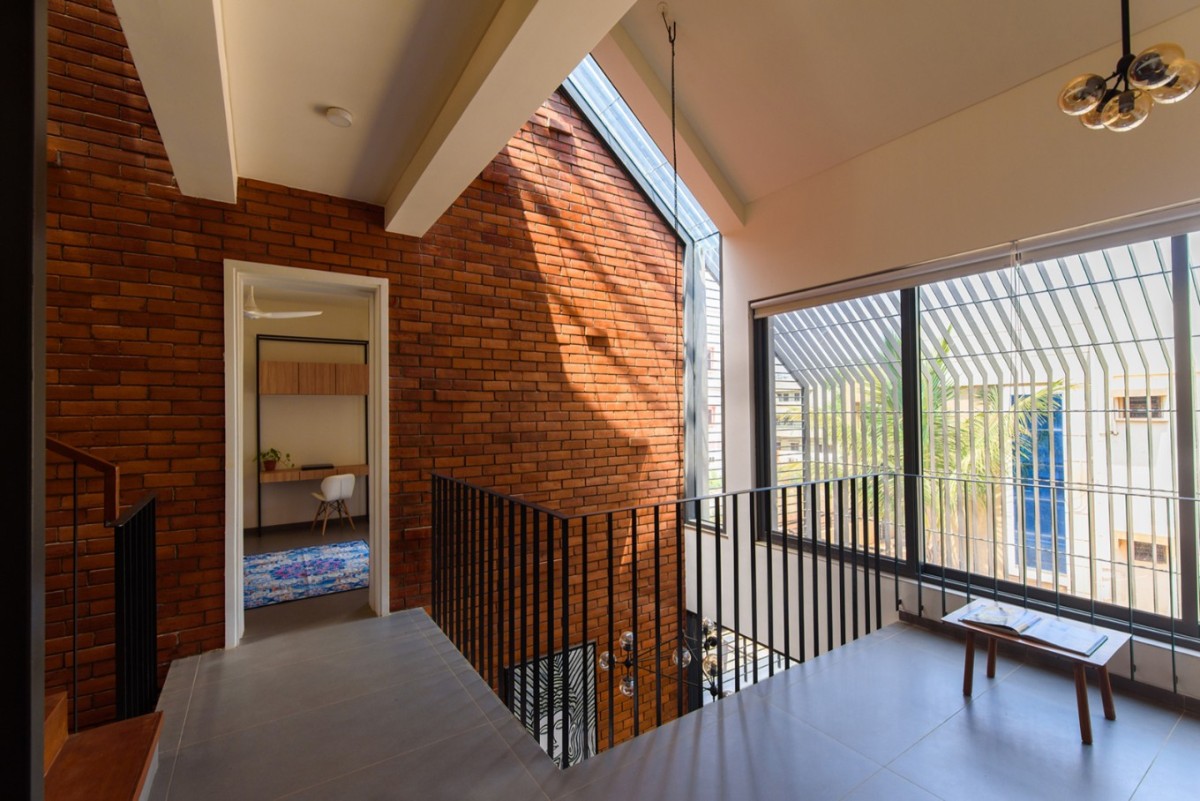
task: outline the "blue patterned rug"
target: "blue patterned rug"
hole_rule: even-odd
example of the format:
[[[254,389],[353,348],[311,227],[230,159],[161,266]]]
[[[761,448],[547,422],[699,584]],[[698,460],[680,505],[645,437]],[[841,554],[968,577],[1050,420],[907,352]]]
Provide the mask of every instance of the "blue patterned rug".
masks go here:
[[[365,541],[358,540],[283,551],[244,556],[244,608],[249,609],[304,598],[368,587],[368,546]]]

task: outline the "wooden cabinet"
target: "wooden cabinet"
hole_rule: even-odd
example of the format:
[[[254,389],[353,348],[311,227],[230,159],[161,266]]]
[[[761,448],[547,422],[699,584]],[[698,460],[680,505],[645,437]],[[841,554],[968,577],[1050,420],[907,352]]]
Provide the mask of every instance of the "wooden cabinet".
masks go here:
[[[307,362],[261,361],[259,365],[259,383],[258,390],[260,395],[368,395],[369,377],[368,364],[352,364]]]

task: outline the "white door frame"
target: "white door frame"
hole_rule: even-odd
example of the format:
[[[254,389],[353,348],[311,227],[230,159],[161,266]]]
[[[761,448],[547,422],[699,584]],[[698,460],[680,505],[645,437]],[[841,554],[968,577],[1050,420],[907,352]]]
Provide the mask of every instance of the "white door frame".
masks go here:
[[[369,297],[368,352],[370,375],[367,418],[368,450],[369,605],[376,615],[384,616],[390,612],[389,523],[388,334],[388,281],[384,279],[225,259],[224,266],[225,378],[225,431],[226,525],[225,592],[226,648],[236,647],[244,632],[243,542],[244,486],[246,463],[244,455],[244,300],[248,286],[276,289],[348,289]]]

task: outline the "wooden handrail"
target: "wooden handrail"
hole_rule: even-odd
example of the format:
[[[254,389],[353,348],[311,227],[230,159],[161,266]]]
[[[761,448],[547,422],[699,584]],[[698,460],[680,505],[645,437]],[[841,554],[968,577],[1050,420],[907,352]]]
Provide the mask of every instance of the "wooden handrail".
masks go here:
[[[101,473],[104,479],[104,519],[106,527],[114,525],[118,516],[119,490],[119,467],[114,464],[52,437],[46,436],[46,449]]]

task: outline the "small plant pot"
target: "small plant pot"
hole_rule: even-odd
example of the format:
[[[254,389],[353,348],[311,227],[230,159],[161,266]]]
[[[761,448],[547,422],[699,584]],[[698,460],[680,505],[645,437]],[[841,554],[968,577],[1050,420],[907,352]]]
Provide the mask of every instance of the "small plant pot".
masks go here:
[[[265,460],[262,462],[264,471],[269,472],[274,471],[277,465],[277,460]]]

